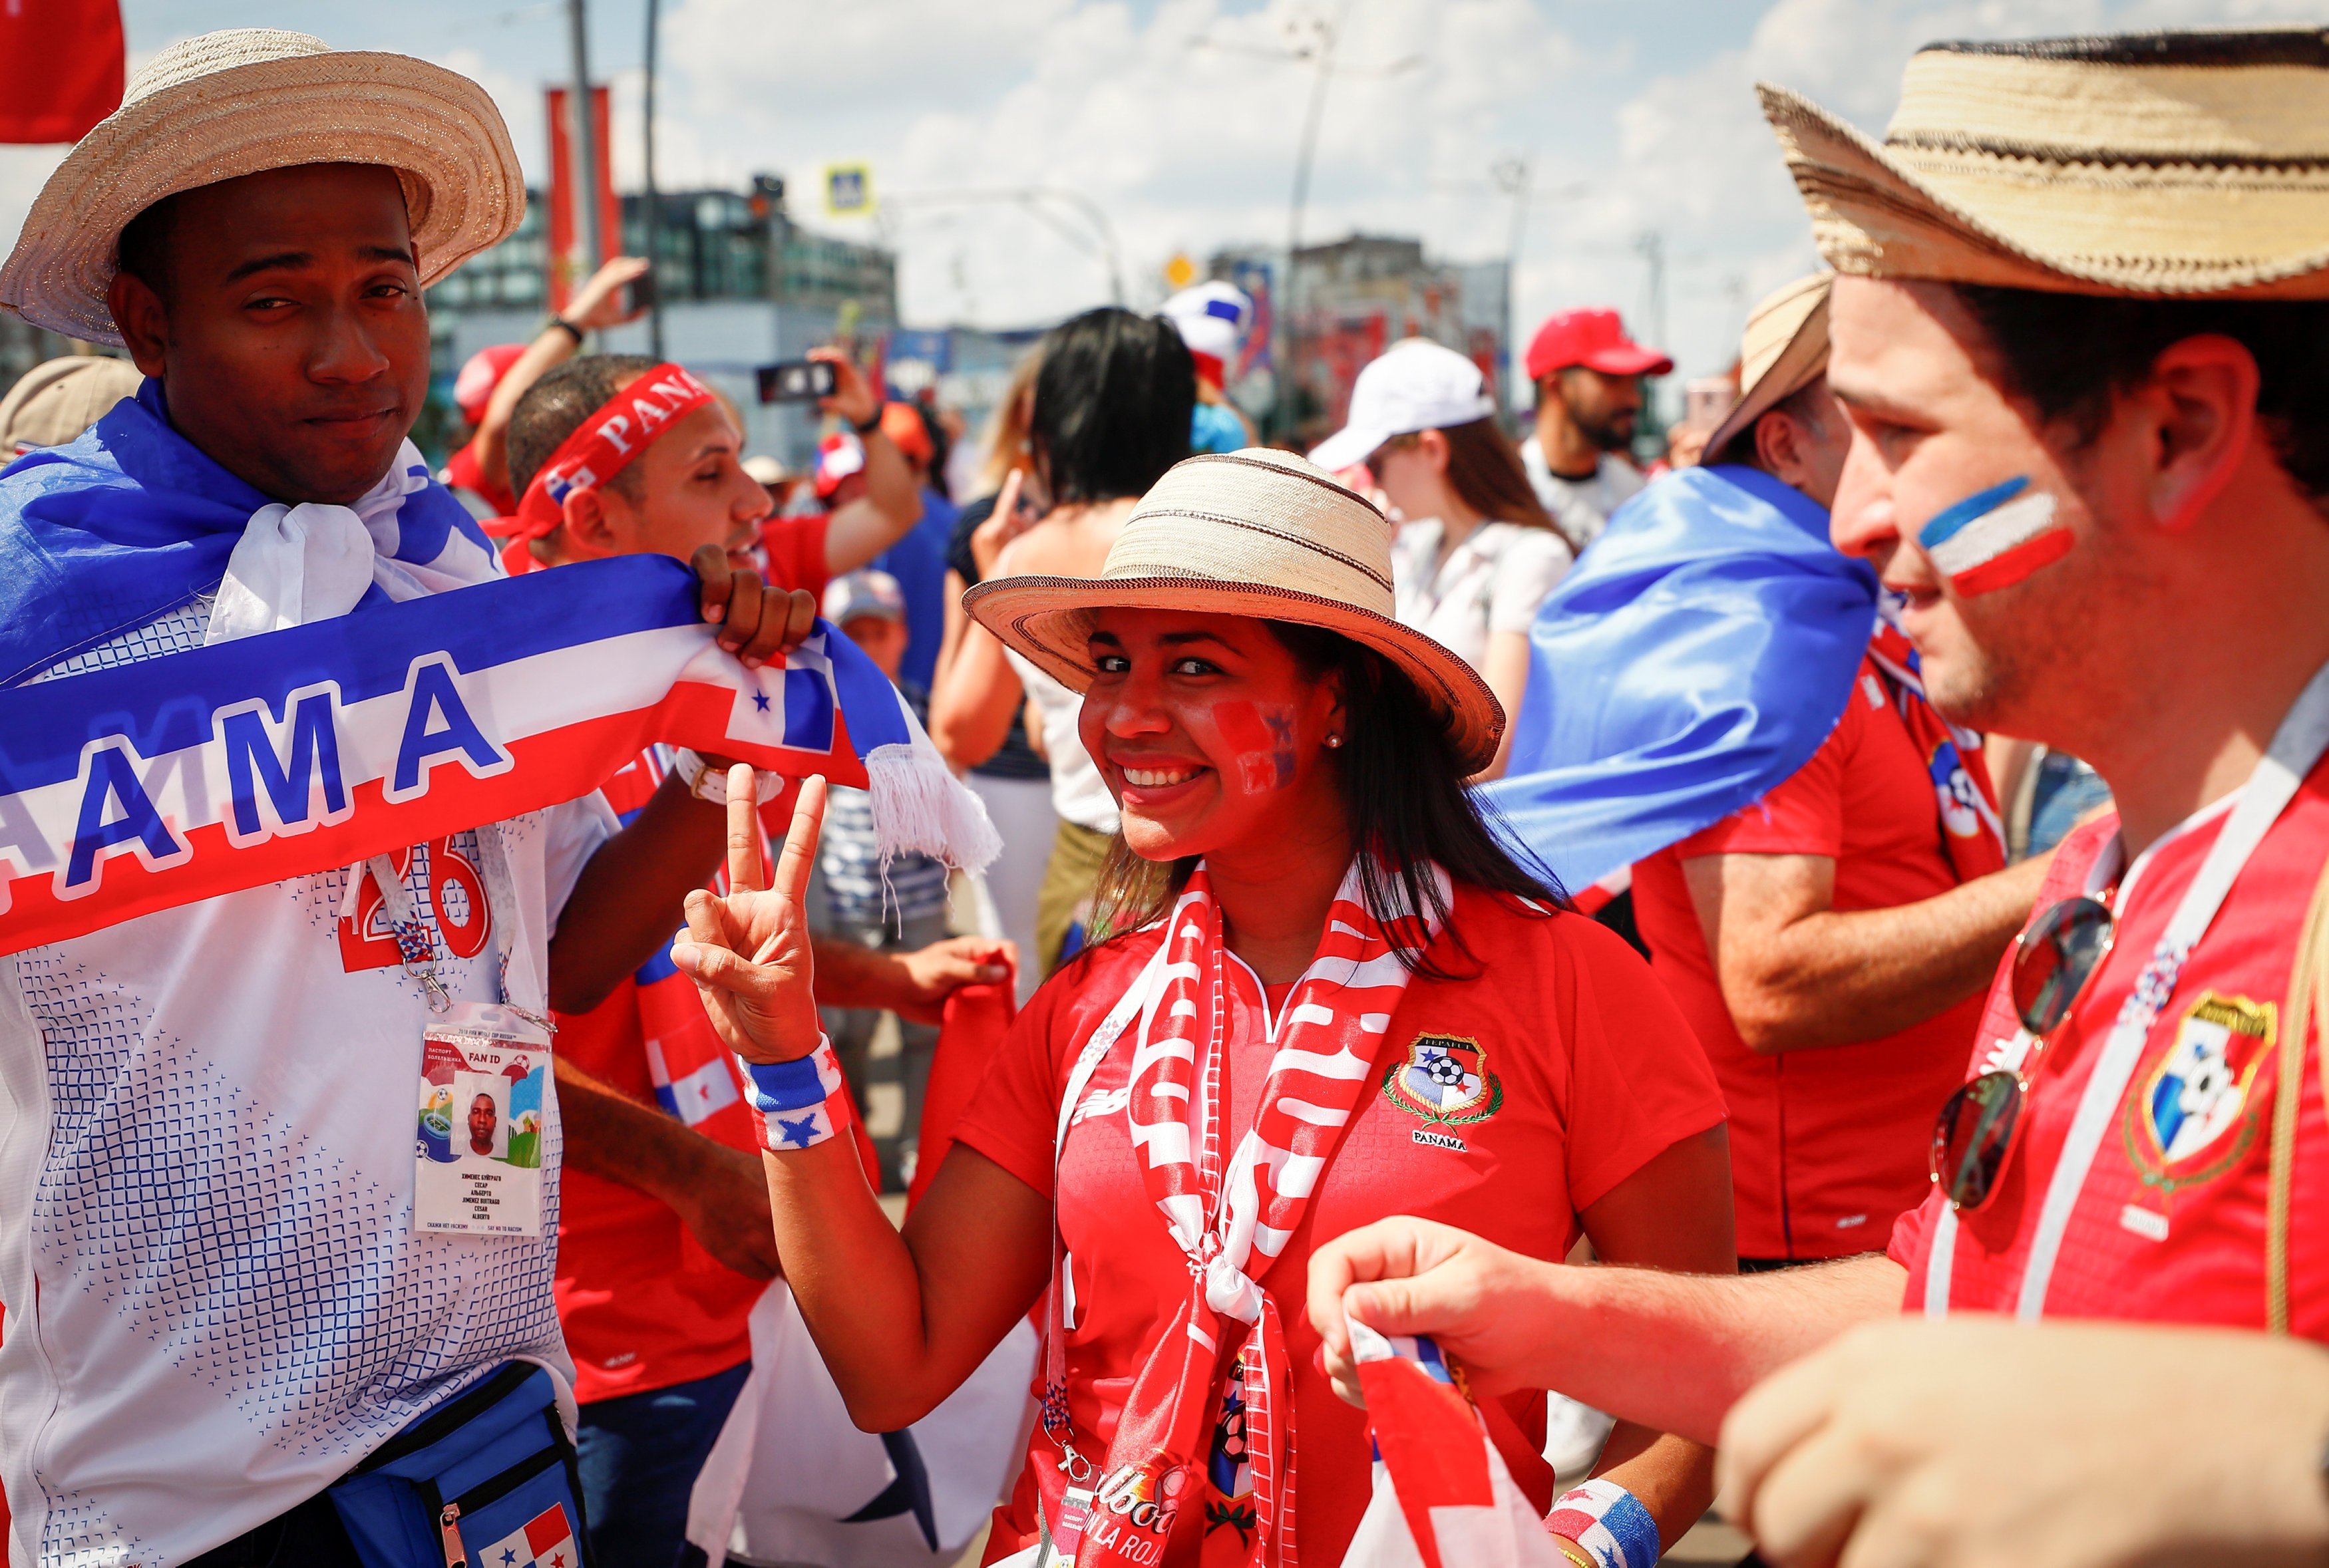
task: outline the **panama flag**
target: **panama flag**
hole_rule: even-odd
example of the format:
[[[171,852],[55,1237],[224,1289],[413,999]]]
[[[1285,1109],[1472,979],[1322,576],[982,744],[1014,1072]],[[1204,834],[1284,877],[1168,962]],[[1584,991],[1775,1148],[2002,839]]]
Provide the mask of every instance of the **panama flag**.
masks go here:
[[[1515,1483],[1446,1360],[1431,1339],[1419,1337],[1386,1337],[1357,1322],[1348,1323],[1352,1344],[1375,1446],[1373,1494],[1343,1562],[1348,1568],[1567,1568],[1568,1563]]]
[[[665,1111],[691,1127],[696,1127],[727,1107],[741,1103],[732,1072],[723,1056],[707,1060],[674,1079],[670,1073],[663,1041],[653,1038],[645,1042],[650,1076],[657,1100]]]
[[[1959,594],[1972,596],[2012,586],[2068,554],[2074,539],[2068,528],[2055,524],[2056,500],[2050,493],[2031,490],[2026,476],[2018,476],[1964,499],[1935,514],[1919,531],[1919,542]]]
[[[580,1568],[581,1559],[576,1545],[573,1528],[561,1504],[553,1504],[516,1531],[483,1550],[476,1558],[477,1568]]]
[[[110,669],[0,690],[0,954],[80,934],[137,915],[356,861],[586,795],[655,740],[693,747],[796,778],[815,773],[870,792],[881,853],[925,852],[960,867],[983,867],[1001,847],[977,798],[954,778],[892,684],[855,646],[825,623],[781,662],[750,671],[716,644],[690,571],[661,557],[624,557],[487,583]]]

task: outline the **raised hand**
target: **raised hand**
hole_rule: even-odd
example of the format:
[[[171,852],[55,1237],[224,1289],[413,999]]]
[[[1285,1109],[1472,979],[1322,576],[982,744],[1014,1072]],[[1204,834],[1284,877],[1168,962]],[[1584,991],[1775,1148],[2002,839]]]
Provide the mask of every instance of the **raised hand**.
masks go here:
[[[724,897],[699,888],[686,898],[687,935],[670,950],[674,964],[694,980],[713,1026],[727,1047],[750,1060],[772,1062],[804,1058],[817,1044],[821,1029],[814,997],[810,934],[804,905],[826,800],[826,783],[816,775],[803,784],[773,878],[764,881],[755,779],[750,766],[737,763],[729,773],[727,876],[729,893]]]

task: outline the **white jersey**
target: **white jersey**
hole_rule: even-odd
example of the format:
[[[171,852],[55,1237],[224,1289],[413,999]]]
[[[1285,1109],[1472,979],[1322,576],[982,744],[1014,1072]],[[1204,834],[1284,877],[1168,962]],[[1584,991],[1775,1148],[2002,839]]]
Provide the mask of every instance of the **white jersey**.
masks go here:
[[[1580,550],[1601,533],[1610,514],[1646,486],[1647,480],[1635,465],[1610,453],[1601,454],[1594,474],[1576,479],[1552,474],[1544,461],[1540,439],[1532,434],[1520,446],[1523,467],[1538,498],[1572,543]]]
[[[1574,561],[1567,541],[1548,529],[1493,521],[1481,523],[1441,560],[1439,557],[1444,527],[1437,517],[1403,524],[1394,536],[1391,551],[1397,620],[1428,634],[1479,671],[1492,633],[1527,634],[1542,605]]]
[[[429,1006],[382,928],[371,878],[349,898],[347,871],[334,869],[156,913],[0,962],[0,1454],[18,1563],[166,1568],[224,1542],[316,1495],[419,1414],[506,1358],[535,1360],[571,1385],[552,1293],[559,1137],[554,1099],[545,1105],[543,1240],[429,1235],[413,1229],[416,1091]],[[436,943],[438,978],[456,1000],[498,1000],[496,949],[474,831],[410,851],[404,883]],[[615,819],[598,794],[495,826],[515,884],[518,937],[542,974],[552,917]],[[200,644],[208,606],[198,605],[51,671],[121,663]]]

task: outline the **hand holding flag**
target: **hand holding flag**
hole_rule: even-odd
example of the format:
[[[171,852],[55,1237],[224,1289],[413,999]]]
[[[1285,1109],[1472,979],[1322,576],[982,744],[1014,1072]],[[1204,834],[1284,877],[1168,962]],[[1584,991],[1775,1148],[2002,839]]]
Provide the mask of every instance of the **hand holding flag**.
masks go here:
[[[821,775],[804,781],[771,884],[765,887],[753,769],[739,763],[729,771],[726,896],[699,889],[686,898],[687,935],[670,950],[674,964],[694,980],[710,1019],[727,1047],[752,1061],[795,1061],[813,1052],[822,1036],[812,987],[813,969],[809,931],[803,900],[811,875],[826,800],[826,782]]]

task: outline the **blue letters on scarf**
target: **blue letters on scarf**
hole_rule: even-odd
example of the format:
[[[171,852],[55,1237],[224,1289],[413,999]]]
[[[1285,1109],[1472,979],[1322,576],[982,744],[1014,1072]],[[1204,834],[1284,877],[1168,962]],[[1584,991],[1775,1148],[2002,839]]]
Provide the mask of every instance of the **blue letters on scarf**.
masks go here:
[[[1837,723],[1875,623],[1878,587],[1873,569],[1832,548],[1825,509],[1759,470],[1727,465],[1686,469],[1664,478],[1621,508],[1541,609],[1531,631],[1532,663],[1504,779],[1485,787],[1513,834],[1573,889],[1583,889],[1759,799],[1807,762]]]
[[[78,439],[63,446],[30,452],[0,473],[0,688],[15,685],[70,657],[156,619],[217,587],[253,512],[273,500],[227,471],[169,425],[159,382],[150,379]],[[420,565],[437,560],[457,530],[489,557],[493,548],[451,492],[434,483],[401,499],[393,559]],[[389,597],[375,585],[358,606],[359,612],[386,605]]]

